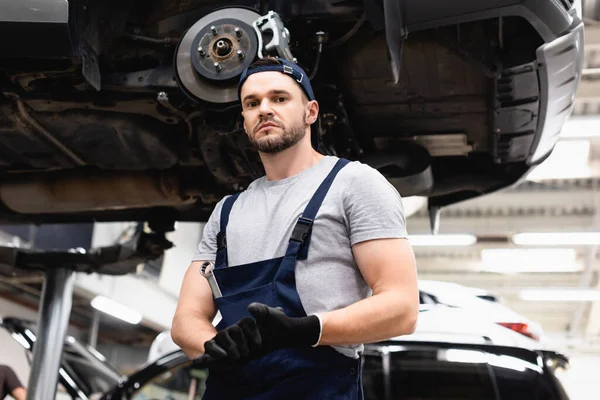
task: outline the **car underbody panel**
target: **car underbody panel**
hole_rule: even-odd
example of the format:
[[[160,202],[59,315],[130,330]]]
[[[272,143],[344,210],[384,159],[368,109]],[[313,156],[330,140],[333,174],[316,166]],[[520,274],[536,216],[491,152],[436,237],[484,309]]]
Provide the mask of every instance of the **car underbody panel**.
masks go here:
[[[244,134],[237,96],[237,77],[257,56],[278,55],[297,61],[310,75],[320,106],[319,133],[322,152],[365,162],[380,170],[403,196],[428,196],[431,210],[511,186],[549,155],[560,129],[571,111],[581,69],[583,26],[570,1],[448,1],[398,0],[230,1],[138,0],[68,1],[47,1],[39,13],[28,12],[31,0],[0,6],[0,31],[6,39],[0,45],[0,222],[34,223],[170,219],[204,222],[221,196],[241,190],[265,171]]]

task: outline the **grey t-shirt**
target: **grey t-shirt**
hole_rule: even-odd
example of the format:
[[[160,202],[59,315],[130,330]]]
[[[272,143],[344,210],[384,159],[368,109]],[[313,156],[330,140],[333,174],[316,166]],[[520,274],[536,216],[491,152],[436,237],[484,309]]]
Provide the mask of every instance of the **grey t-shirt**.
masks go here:
[[[296,261],[296,287],[307,315],[339,309],[372,295],[371,290],[364,280],[353,257],[351,246],[362,241],[384,238],[406,238],[407,234],[402,201],[398,192],[377,170],[365,164],[353,161],[340,170],[318,212],[313,225],[307,259]],[[227,229],[228,261],[230,266],[239,265],[280,257],[285,254],[293,227],[316,190],[337,162],[337,157],[325,156],[319,163],[291,177],[271,182],[264,176],[254,181],[238,198],[232,208]],[[218,203],[206,225],[194,259],[212,261],[216,259],[216,237],[220,227],[220,214],[223,203],[227,196]],[[363,347],[362,343],[350,346],[334,346],[340,353],[356,358]]]

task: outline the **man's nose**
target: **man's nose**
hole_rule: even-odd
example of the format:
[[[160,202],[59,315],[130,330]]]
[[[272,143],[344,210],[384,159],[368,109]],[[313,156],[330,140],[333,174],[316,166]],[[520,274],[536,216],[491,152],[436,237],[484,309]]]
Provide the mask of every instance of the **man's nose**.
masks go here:
[[[259,109],[259,113],[262,115],[272,115],[272,111],[270,103],[268,100],[269,99],[265,99],[261,101]]]

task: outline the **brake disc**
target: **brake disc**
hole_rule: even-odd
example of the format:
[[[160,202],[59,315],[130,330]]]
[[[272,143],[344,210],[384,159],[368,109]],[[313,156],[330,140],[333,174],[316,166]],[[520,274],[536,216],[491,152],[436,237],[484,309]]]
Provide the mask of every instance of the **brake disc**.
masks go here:
[[[253,11],[242,8],[226,8],[211,13],[196,22],[184,35],[177,47],[174,63],[177,82],[184,92],[193,99],[216,103],[229,103],[237,100],[237,82],[243,70],[257,57],[259,42],[252,24],[261,15]]]

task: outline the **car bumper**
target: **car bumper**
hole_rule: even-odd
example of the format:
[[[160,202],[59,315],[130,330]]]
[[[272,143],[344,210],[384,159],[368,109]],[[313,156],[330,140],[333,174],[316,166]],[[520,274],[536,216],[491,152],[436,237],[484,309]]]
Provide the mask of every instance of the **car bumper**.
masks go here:
[[[580,5],[574,0],[552,0],[538,1],[518,0],[460,1],[456,0],[446,1],[443,8],[434,0],[404,0],[404,21],[407,33],[474,21],[506,17],[520,17],[527,21],[539,35],[543,42],[536,52],[534,62],[505,69],[497,86],[505,85],[502,89],[509,89],[508,106],[499,101],[494,124],[494,158],[497,163],[525,162],[529,166],[537,165],[547,158],[557,141],[562,128],[572,111],[576,92],[580,81],[583,64],[584,28],[581,18]]]
[[[540,97],[541,101],[536,138],[531,148],[531,154],[528,160],[528,164],[533,165],[539,164],[550,154],[560,135],[561,130],[572,111],[578,86],[580,81],[583,67],[584,43],[584,23],[580,21],[575,23],[570,30],[560,37],[542,46],[537,50],[538,70],[538,78],[540,86]]]

